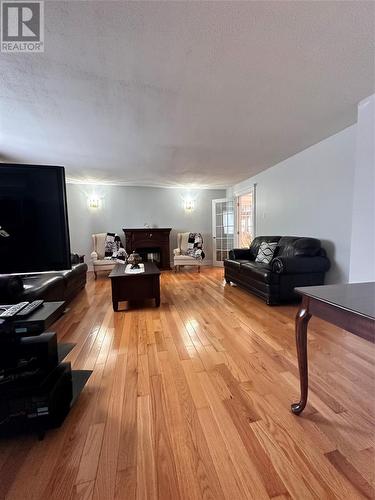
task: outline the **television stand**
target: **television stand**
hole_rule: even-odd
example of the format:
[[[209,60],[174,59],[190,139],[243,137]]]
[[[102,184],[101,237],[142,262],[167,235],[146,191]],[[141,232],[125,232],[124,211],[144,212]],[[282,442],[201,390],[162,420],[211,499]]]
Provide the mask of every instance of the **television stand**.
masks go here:
[[[34,335],[39,334],[46,330],[61,317],[65,309],[65,301],[53,301],[51,302],[44,302],[41,307],[25,318],[18,318],[15,316],[12,322],[16,334],[22,334],[22,336]]]
[[[64,302],[46,302],[43,312],[41,308],[27,318],[20,321],[8,321],[1,326],[0,333],[0,373],[3,378],[0,388],[0,436],[6,436],[31,431],[36,433],[39,439],[43,439],[46,431],[51,428],[60,427],[91,375],[92,370],[72,370],[70,364],[64,361],[76,344],[72,343],[57,343],[56,333],[44,332],[44,326],[52,324],[62,313],[65,307]]]

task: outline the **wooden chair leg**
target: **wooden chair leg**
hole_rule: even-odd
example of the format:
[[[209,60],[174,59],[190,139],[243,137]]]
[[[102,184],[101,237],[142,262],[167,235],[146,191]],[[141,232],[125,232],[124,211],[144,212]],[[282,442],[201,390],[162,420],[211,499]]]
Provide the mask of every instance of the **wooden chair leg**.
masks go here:
[[[200,266],[198,266],[198,273],[200,273]]]
[[[94,275],[96,281],[97,278],[97,271],[94,270]]]

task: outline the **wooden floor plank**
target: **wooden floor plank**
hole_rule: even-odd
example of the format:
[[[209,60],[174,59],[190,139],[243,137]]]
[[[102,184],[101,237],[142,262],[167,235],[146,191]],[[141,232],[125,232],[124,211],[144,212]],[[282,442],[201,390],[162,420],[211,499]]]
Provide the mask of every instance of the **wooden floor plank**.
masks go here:
[[[102,444],[105,426],[104,422],[98,424],[94,424],[90,426],[83,451],[76,480],[76,484],[94,481],[96,477],[100,452]]]
[[[178,482],[177,475],[176,465],[174,461],[170,433],[167,423],[165,395],[163,393],[163,385],[161,375],[151,376],[151,387],[152,403],[153,421],[155,437],[155,457],[157,473],[157,486],[159,498],[173,498],[177,499],[181,498]]]
[[[333,450],[335,451],[330,452],[325,455],[333,465],[340,473],[344,475],[357,491],[362,494],[369,499],[375,499],[375,490],[366,480],[359,472],[338,450]]]
[[[157,498],[156,476],[155,463],[154,436],[151,409],[151,405],[150,396],[143,396],[138,398],[138,440],[137,463],[137,498],[141,500],[153,499]]]

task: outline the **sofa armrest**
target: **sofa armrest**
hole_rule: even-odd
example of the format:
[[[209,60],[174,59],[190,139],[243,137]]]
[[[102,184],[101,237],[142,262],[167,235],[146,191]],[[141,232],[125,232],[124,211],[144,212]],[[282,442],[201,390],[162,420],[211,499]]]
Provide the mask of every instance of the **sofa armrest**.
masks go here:
[[[240,259],[245,260],[253,260],[251,257],[250,249],[248,248],[241,248],[239,249],[233,249],[229,251],[229,259],[234,260]]]
[[[177,248],[173,250],[173,254],[176,256],[177,255],[181,255],[181,251],[180,248]]]
[[[305,257],[300,257],[277,257],[273,259],[272,264],[272,271],[278,274],[291,274],[314,273],[320,273],[328,271],[330,267],[330,262],[328,258],[323,256]]]
[[[98,260],[98,256],[97,252],[93,251],[91,254],[91,257],[92,261]]]

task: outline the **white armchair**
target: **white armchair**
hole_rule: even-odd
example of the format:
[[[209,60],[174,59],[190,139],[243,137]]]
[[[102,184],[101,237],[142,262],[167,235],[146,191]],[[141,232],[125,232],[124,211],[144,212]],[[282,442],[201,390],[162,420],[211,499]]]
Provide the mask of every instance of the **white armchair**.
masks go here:
[[[185,255],[188,248],[188,244],[189,232],[184,233],[177,233],[177,242],[178,248],[173,250],[174,256],[174,268],[176,272],[180,270],[180,266],[194,266],[198,268],[198,272],[200,272],[200,268],[202,261],[195,258],[189,255]]]
[[[93,245],[94,250],[91,254],[91,258],[94,270],[95,279],[97,279],[97,272],[102,271],[110,271],[116,266],[116,262],[104,258],[105,250],[105,245],[106,233],[101,233],[92,235]]]

